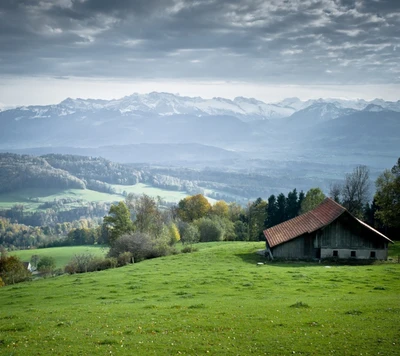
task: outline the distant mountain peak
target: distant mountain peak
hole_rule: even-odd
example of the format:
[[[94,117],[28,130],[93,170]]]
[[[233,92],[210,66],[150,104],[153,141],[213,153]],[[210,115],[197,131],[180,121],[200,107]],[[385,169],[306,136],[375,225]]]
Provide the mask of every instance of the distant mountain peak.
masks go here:
[[[377,112],[386,111],[388,110],[384,108],[380,105],[374,104],[371,103],[363,109],[363,111],[370,112]]]
[[[111,115],[120,114],[125,117],[139,117],[157,116],[166,117],[176,115],[187,115],[192,117],[219,116],[231,116],[245,122],[274,119],[289,117],[296,113],[306,114],[311,113],[315,120],[329,120],[357,111],[381,111],[388,110],[400,112],[400,101],[390,102],[379,99],[375,99],[369,102],[362,99],[350,100],[340,98],[314,99],[303,101],[296,97],[287,98],[277,103],[267,103],[257,99],[240,96],[234,98],[233,100],[221,97],[215,97],[211,99],[206,99],[199,97],[191,97],[165,92],[153,92],[145,94],[136,93],[117,99],[106,100],[98,99],[67,98],[57,105],[19,107],[15,113],[15,120],[46,118],[75,115],[77,119],[83,120],[89,115],[96,113],[100,110]],[[99,125],[103,114],[99,114]],[[3,109],[0,113],[5,113],[9,111]]]

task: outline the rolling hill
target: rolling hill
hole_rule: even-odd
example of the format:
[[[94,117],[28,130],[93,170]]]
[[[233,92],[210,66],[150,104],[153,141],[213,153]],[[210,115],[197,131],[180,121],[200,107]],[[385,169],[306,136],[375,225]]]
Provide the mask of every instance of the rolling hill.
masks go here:
[[[78,275],[66,275],[0,288],[0,334],[0,353],[23,355],[29,350],[29,354],[50,354],[73,355],[79,354],[158,355],[226,355],[230,354],[281,355],[296,354],[305,355],[333,353],[338,354],[373,354],[398,355],[398,301],[400,264],[388,264],[361,266],[350,266],[298,263],[272,263],[257,265],[265,260],[255,251],[263,248],[263,243],[226,242],[198,244],[199,252],[183,254],[149,260],[117,269]]]

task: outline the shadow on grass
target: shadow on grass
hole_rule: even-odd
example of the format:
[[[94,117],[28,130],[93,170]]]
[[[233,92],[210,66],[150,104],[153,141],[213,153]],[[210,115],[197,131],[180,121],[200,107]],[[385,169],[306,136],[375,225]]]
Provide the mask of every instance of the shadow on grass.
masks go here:
[[[242,253],[236,254],[233,256],[241,258],[243,262],[244,262],[252,264],[256,264],[261,262],[263,263],[267,262],[267,260],[264,256],[259,254],[256,252],[251,252],[247,253]]]
[[[384,261],[380,261],[371,259],[366,260],[348,259],[334,259],[312,260],[292,260],[276,259],[271,261],[264,256],[256,252],[250,252],[246,253],[235,254],[235,257],[241,258],[243,262],[253,264],[264,263],[265,265],[277,267],[310,267],[333,266],[362,266],[380,264],[385,263]]]

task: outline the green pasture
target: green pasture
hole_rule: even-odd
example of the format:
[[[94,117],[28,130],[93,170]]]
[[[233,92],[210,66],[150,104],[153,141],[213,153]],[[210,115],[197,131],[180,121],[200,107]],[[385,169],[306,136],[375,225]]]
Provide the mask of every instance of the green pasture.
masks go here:
[[[188,193],[182,191],[178,191],[166,190],[141,183],[134,185],[112,185],[118,193],[122,194],[123,191],[134,194],[139,195],[145,194],[151,197],[156,198],[159,196],[162,200],[169,202],[177,203],[178,202],[189,195]]]
[[[47,256],[52,257],[56,260],[56,268],[62,268],[72,259],[74,255],[89,253],[95,256],[104,256],[109,249],[101,246],[68,246],[66,247],[58,247],[39,249],[26,250],[22,250],[10,252],[10,255],[15,255],[19,257],[21,261],[30,261],[32,255],[37,255],[41,257]]]
[[[163,200],[167,202],[173,203],[177,203],[189,195],[187,192],[181,191],[166,190],[141,183],[137,183],[139,184],[126,186],[124,185],[111,185],[116,189],[117,193],[122,194],[124,191],[128,193],[132,193],[138,195],[145,194],[153,198],[159,197]],[[210,204],[214,204],[217,200],[212,198],[206,197],[210,203]]]
[[[0,193],[0,209],[9,209],[18,204],[24,205],[25,210],[32,211],[37,210],[42,203],[66,198],[79,199],[83,202],[117,202],[124,199],[122,192],[133,193],[139,195],[145,194],[155,198],[159,196],[165,201],[177,203],[177,202],[189,195],[185,192],[165,190],[140,183],[139,184],[127,186],[121,185],[112,185],[116,190],[117,194],[111,194],[85,189],[69,189],[65,190],[52,188],[33,188],[21,189],[16,191],[4,193]],[[68,204],[71,208],[79,205],[79,203]]]
[[[23,204],[26,210],[36,210],[39,206],[45,202],[68,198],[80,199],[84,202],[116,202],[124,199],[121,195],[104,193],[86,189],[73,189],[63,190],[52,188],[28,188],[6,193],[0,193],[0,208],[7,209],[11,208],[16,204]]]
[[[265,259],[254,252],[265,247],[262,242],[199,243],[199,251],[189,254],[181,254],[145,261],[117,269],[78,275],[66,275],[0,288],[0,354],[5,355],[256,355],[400,355],[400,264],[384,263],[363,266],[327,265],[316,263],[270,263],[257,265]]]

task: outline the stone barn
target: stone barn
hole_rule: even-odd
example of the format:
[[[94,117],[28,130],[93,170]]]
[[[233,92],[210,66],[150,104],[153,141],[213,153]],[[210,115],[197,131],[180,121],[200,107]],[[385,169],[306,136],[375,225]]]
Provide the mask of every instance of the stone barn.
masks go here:
[[[351,258],[358,259],[373,259],[386,260],[388,255],[388,243],[393,243],[389,238],[350,214],[345,208],[328,197],[321,204],[314,209],[306,213],[268,229],[264,231],[266,242],[266,255],[272,259],[276,258],[291,259],[311,259],[332,258],[347,259]]]

